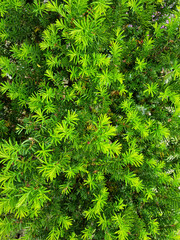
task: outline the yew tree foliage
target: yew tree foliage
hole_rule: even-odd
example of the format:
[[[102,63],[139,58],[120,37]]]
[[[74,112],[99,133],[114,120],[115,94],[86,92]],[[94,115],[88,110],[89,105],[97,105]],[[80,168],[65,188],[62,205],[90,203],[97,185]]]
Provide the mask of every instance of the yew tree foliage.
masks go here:
[[[0,5],[0,140],[0,239],[7,239],[80,240],[96,239],[101,240],[143,240],[154,239],[163,240],[180,239],[178,232],[180,228],[180,180],[179,153],[180,100],[179,96],[180,60],[180,6],[177,0],[63,0],[49,1],[1,0]]]

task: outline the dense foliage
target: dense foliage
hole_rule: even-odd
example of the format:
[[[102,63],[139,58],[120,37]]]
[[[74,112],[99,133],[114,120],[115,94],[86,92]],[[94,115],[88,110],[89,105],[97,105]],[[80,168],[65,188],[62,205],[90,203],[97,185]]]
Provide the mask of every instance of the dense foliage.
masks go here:
[[[177,0],[74,0],[50,1],[0,0],[0,68],[1,72],[0,83],[0,192],[0,236],[1,240],[10,239],[76,240],[80,239],[115,240],[143,240],[154,239],[163,240],[180,239],[178,232],[180,228],[180,178],[179,153],[180,100],[179,96],[180,84],[179,80],[180,76],[180,6]]]

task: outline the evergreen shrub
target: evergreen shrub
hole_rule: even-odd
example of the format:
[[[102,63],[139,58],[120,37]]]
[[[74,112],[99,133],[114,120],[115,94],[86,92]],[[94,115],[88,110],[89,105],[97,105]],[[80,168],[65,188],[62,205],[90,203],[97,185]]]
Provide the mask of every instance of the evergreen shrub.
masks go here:
[[[49,1],[1,0],[0,5],[0,165],[0,239],[5,240],[19,239],[24,240],[56,240],[60,239],[69,240],[116,240],[143,240],[154,239],[163,240],[180,239],[178,232],[180,228],[180,168],[179,164],[180,88],[180,5],[178,0],[56,0]]]

